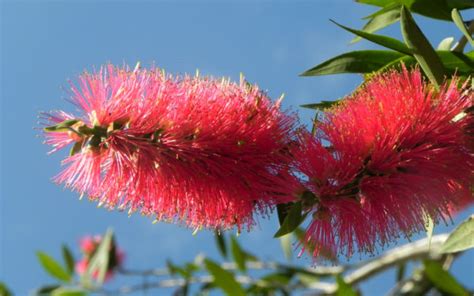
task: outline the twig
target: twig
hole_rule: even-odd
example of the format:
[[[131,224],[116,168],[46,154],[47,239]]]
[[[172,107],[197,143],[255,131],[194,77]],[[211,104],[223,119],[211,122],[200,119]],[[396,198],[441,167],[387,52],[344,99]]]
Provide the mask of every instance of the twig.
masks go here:
[[[349,268],[349,266],[320,266],[316,267],[312,267],[308,268],[304,267],[298,267],[298,269],[303,270],[309,273],[316,275],[332,275],[339,274],[343,272]],[[131,270],[122,268],[117,270],[121,275],[130,276],[167,276],[171,275],[168,269],[164,268],[144,270]],[[250,270],[268,270],[289,269],[294,268],[291,266],[270,261],[269,262],[255,261],[247,261],[246,264],[246,268]],[[220,265],[224,270],[234,271],[239,269],[235,262],[225,262]],[[198,266],[203,267],[203,265],[201,264]]]
[[[107,290],[103,289],[95,290],[89,292],[101,295],[120,295],[129,294],[134,292],[153,289],[182,287],[188,283],[199,283],[204,284],[213,282],[213,277],[208,275],[204,276],[196,277],[186,280],[181,278],[177,279],[165,279],[155,282],[151,282],[135,285],[122,287],[115,290]],[[242,284],[249,284],[255,282],[255,280],[248,276],[239,275],[235,277],[236,281]]]

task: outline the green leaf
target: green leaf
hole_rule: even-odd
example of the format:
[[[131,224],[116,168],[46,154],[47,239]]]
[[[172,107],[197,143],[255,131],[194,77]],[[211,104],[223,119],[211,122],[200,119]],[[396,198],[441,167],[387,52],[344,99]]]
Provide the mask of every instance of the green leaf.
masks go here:
[[[82,276],[81,280],[87,285],[91,282],[93,273],[97,272],[97,281],[100,285],[104,282],[110,259],[110,250],[112,249],[113,237],[113,231],[109,229],[104,236],[95,253],[91,259],[86,272]]]
[[[451,13],[451,16],[453,20],[456,25],[464,35],[471,45],[473,48],[474,46],[474,41],[472,37],[472,35],[469,31],[469,30],[466,26],[462,18],[462,17],[457,9],[453,9]]]
[[[425,224],[425,228],[428,240],[428,245],[430,249],[431,246],[431,242],[434,229],[434,222],[432,218],[432,217],[425,213],[423,216],[423,217]]]
[[[461,9],[468,9],[474,7],[474,1],[470,0],[355,0],[358,2],[371,5],[382,7],[384,8],[391,7],[396,4],[400,5],[402,4],[406,6],[411,11],[428,17],[450,21],[449,12],[454,8]]]
[[[216,244],[220,253],[225,259],[227,256],[227,249],[226,244],[225,237],[223,233],[219,231],[216,231],[214,235],[215,235]]]
[[[289,211],[288,214],[280,227],[280,228],[274,235],[275,238],[280,237],[287,234],[292,232],[294,230],[303,222],[306,217],[308,213],[306,213],[302,215],[302,206],[301,202],[295,202]]]
[[[186,273],[184,269],[176,265],[169,260],[166,261],[167,268],[170,274],[181,274],[184,278],[186,274]]]
[[[454,42],[454,38],[452,37],[447,37],[441,41],[437,47],[437,50],[446,50],[446,51],[450,50],[453,42]]]
[[[75,124],[80,121],[73,119],[69,119],[71,120],[66,120],[62,122],[52,126],[45,127],[44,130],[44,131],[49,132],[64,132],[69,131],[71,126]]]
[[[414,56],[427,76],[433,84],[439,87],[443,81],[444,71],[445,71],[440,59],[424,35],[415,22],[411,14],[405,6],[402,6],[401,11],[401,26],[402,34],[408,47],[413,50]]]
[[[398,266],[396,278],[397,282],[401,282],[403,279],[405,275],[406,268],[406,264],[407,263],[403,262],[398,265]]]
[[[396,22],[400,19],[400,5],[397,4],[389,8],[384,8],[375,13],[371,19],[366,23],[362,29],[362,31],[366,32],[371,33],[375,32],[392,24]],[[353,43],[362,39],[359,37],[355,37],[351,42]]]
[[[364,4],[372,5],[377,6],[384,7],[393,3],[393,2],[397,2],[394,0],[356,0],[356,2]]]
[[[3,296],[12,296],[12,294],[10,290],[8,288],[5,283],[1,282],[0,283],[0,295]]]
[[[412,51],[403,43],[396,39],[387,36],[374,34],[358,30],[353,29],[342,25],[332,20],[330,21],[334,23],[338,26],[350,32],[363,38],[385,47],[408,55],[412,55]]]
[[[75,142],[69,153],[69,156],[72,156],[80,152],[83,146],[84,142],[85,141],[78,141],[80,142]]]
[[[62,245],[62,254],[64,262],[68,272],[72,275],[74,272],[74,263],[75,261],[71,251],[70,250],[66,245]]]
[[[293,203],[280,203],[282,204],[277,204],[277,212],[279,223],[279,225],[282,225]]]
[[[474,1],[470,0],[449,0],[448,3],[447,3],[451,10],[455,8],[461,10],[465,9],[474,8]]]
[[[474,50],[466,54],[457,52],[447,51],[437,51],[437,54],[441,60],[445,68],[448,75],[454,75],[455,73],[458,75],[471,75],[473,71],[474,63]],[[383,72],[392,67],[396,68],[400,68],[401,62],[408,68],[415,66],[417,62],[413,57],[408,56],[404,56],[399,59],[395,60],[381,68],[376,71],[379,72]]]
[[[51,296],[85,296],[88,294],[84,291],[79,289],[69,288],[62,288],[62,287],[52,291]]]
[[[302,73],[301,76],[313,76],[334,74],[343,73],[370,73],[403,56],[403,54],[394,51],[378,50],[364,50],[360,51],[356,51],[345,53],[330,59]]]
[[[43,286],[33,292],[33,295],[38,296],[50,296],[52,291],[53,291],[61,287],[61,285],[45,285],[47,286]],[[1,292],[0,295],[2,295]]]
[[[447,239],[442,246],[440,250],[443,253],[452,253],[461,251],[472,248],[474,247],[474,214],[468,218],[468,219],[464,221],[453,231],[451,233]]]
[[[287,260],[291,260],[292,258],[292,238],[293,238],[292,234],[289,234],[279,237],[280,242],[284,255]]]
[[[268,274],[260,278],[259,284],[263,284],[263,286],[267,286],[269,287],[277,285],[278,286],[287,286],[289,283],[291,279],[292,275],[287,273],[278,272],[275,272]],[[314,282],[314,276],[312,279],[313,279]]]
[[[426,276],[431,282],[439,291],[447,294],[448,295],[469,295],[465,288],[460,284],[458,282],[448,271],[444,270],[440,263],[434,261],[426,260],[424,262],[424,268],[425,266],[424,272]]]
[[[64,282],[69,282],[71,279],[71,275],[56,261],[51,257],[45,253],[40,251],[39,250],[36,254],[42,266],[49,274],[55,278]]]
[[[213,277],[213,283],[224,291],[227,295],[234,296],[245,296],[245,292],[239,283],[237,282],[232,273],[224,269],[214,262],[208,259],[204,259],[204,263],[208,271]]]
[[[415,13],[423,15],[432,18],[448,21],[450,21],[450,14],[451,8],[447,4],[448,1],[444,0],[400,0],[400,2],[406,6],[409,10]]]
[[[242,249],[234,236],[231,236],[231,249],[232,255],[236,264],[237,264],[239,270],[244,271],[246,271],[246,257],[244,252]]]
[[[339,100],[329,101],[325,101],[323,100],[318,103],[316,103],[300,105],[300,107],[304,108],[317,110],[324,111],[338,104],[341,100],[342,99],[337,99]]]
[[[357,296],[358,294],[352,287],[345,282],[341,275],[337,275],[336,279],[337,285],[337,290],[336,295],[339,296]]]

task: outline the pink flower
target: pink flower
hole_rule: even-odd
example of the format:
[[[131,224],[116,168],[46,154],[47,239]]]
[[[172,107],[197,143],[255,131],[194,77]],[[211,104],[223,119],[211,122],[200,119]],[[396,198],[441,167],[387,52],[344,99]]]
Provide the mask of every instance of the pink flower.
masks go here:
[[[83,275],[87,271],[90,262],[101,242],[103,238],[99,235],[93,236],[86,236],[81,239],[79,244],[80,248],[83,253],[83,258],[76,262],[75,268],[77,275]],[[112,247],[110,251],[109,257],[109,261],[105,278],[106,281],[112,279],[115,269],[120,267],[123,263],[125,257],[125,253],[119,248],[118,248],[113,241]],[[98,277],[98,270],[94,270],[92,274],[92,278],[97,279]]]
[[[460,205],[473,198],[470,189],[474,166],[474,155],[467,147],[469,136],[464,132],[468,119],[457,116],[471,105],[472,92],[465,92],[457,86],[458,81],[454,79],[437,91],[422,81],[420,70],[408,71],[404,69],[401,73],[393,71],[376,77],[338,106],[327,112],[317,131],[316,137],[306,134],[301,136],[300,142],[301,148],[295,154],[298,169],[306,177],[305,186],[314,196],[308,209],[313,213],[313,218],[307,230],[306,240],[318,246],[312,255],[319,256],[322,249],[351,256],[355,251],[374,253],[377,243],[382,246],[399,237],[400,233],[407,236],[424,229],[424,215],[428,214],[436,221],[444,219],[450,212],[450,208]]]
[[[85,236],[82,238],[81,238],[79,243],[81,251],[85,254],[86,254],[90,255],[91,254],[95,251],[97,247],[100,243],[102,239],[102,237],[97,235],[95,236]]]
[[[295,181],[289,172],[290,156],[288,152],[295,123],[294,117],[281,112],[278,103],[273,104],[264,92],[242,80],[239,84],[207,77],[172,77],[157,69],[152,70],[120,68],[108,65],[94,73],[85,73],[80,76],[78,85],[71,84],[71,100],[83,112],[79,117],[60,112],[49,115],[49,122],[56,125],[46,130],[47,143],[57,150],[75,142],[72,155],[64,160],[65,168],[54,180],[109,207],[130,208],[131,212],[139,210],[142,214],[153,216],[158,220],[180,221],[192,227],[227,228],[253,225],[253,212],[266,213],[268,207],[280,202],[287,202],[293,199],[292,187]]]

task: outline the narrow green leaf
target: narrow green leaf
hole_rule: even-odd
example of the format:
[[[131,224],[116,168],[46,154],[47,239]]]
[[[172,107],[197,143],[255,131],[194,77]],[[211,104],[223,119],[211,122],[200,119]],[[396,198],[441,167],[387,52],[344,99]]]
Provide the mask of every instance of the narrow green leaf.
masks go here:
[[[92,258],[91,257],[90,263],[85,273],[83,274],[82,279],[85,283],[91,283],[92,275],[97,271],[97,281],[100,285],[104,282],[110,259],[110,250],[112,249],[113,237],[113,231],[109,229],[103,237],[101,242],[97,248],[97,250]]]
[[[279,223],[279,225],[282,225],[293,203],[280,203],[282,204],[277,204],[277,212]]]
[[[336,295],[339,296],[357,296],[358,294],[352,287],[345,282],[341,275],[337,275],[336,280],[338,289],[337,287],[337,290]]]
[[[78,141],[80,142],[75,142],[70,151],[69,156],[72,156],[80,152],[83,146],[84,142],[85,141]]]
[[[291,233],[280,237],[279,238],[281,247],[283,251],[284,255],[287,260],[291,260],[292,258],[292,239],[293,237]]]
[[[451,10],[455,8],[461,10],[467,9],[474,8],[474,1],[470,0],[449,0],[448,3],[447,3]]]
[[[382,7],[384,7],[393,3],[393,2],[397,2],[394,0],[356,0],[356,2],[360,3],[365,4]]]
[[[458,75],[472,75],[474,67],[474,51],[469,52],[465,54],[459,52],[445,51],[439,51],[436,52],[442,63],[444,67],[447,74],[452,75],[456,73]]]
[[[434,229],[434,222],[432,218],[432,217],[427,214],[425,214],[424,213],[423,218],[425,222],[425,228],[428,240],[428,245],[430,249],[431,246],[431,242]]]
[[[356,0],[356,2],[377,6],[384,8],[390,7],[396,4],[404,4],[413,12],[429,17],[444,20],[450,20],[449,12],[454,8],[461,9],[465,9],[474,8],[474,1],[470,0]]]
[[[289,211],[287,216],[286,216],[284,221],[280,228],[274,235],[274,237],[280,237],[287,234],[292,232],[294,230],[303,222],[306,217],[308,213],[306,213],[302,215],[302,206],[301,202],[295,202]]]
[[[431,282],[439,291],[447,294],[448,295],[461,295],[459,296],[469,295],[465,289],[448,271],[444,270],[440,263],[434,261],[426,260],[424,262],[424,272],[426,276]]]
[[[456,25],[464,35],[473,48],[474,46],[474,41],[472,37],[472,34],[466,26],[462,18],[462,17],[457,9],[453,9],[451,13],[452,20],[453,20]]]
[[[396,278],[397,282],[401,282],[403,279],[405,275],[406,268],[406,264],[407,263],[403,262],[398,265],[398,266]]]
[[[231,249],[232,255],[236,264],[237,264],[239,270],[244,271],[246,271],[246,260],[244,252],[242,249],[234,236],[231,236]]]
[[[405,6],[402,6],[401,11],[401,26],[402,34],[408,47],[413,50],[414,56],[427,76],[434,85],[438,86],[442,84],[445,71],[440,59],[414,20],[411,14]]]
[[[80,121],[73,119],[69,119],[71,120],[66,120],[62,122],[52,126],[45,127],[44,130],[44,131],[49,132],[62,132],[69,131],[69,129],[70,127]]]
[[[45,253],[40,251],[39,250],[36,254],[42,266],[49,274],[55,278],[64,282],[69,282],[71,279],[71,275],[56,261],[51,257]]]
[[[5,283],[1,282],[0,283],[0,295],[3,296],[12,296],[12,294],[10,290],[8,288]]]
[[[301,76],[313,76],[334,74],[343,73],[370,73],[405,55],[394,51],[378,50],[364,50],[360,51],[356,51],[345,53],[330,59],[302,73]]]
[[[62,245],[62,254],[65,265],[68,272],[72,275],[74,272],[74,263],[75,261],[71,251],[70,250],[66,245]]]
[[[432,18],[448,21],[450,21],[450,13],[451,9],[447,4],[448,1],[444,0],[401,0],[402,3],[407,6],[408,9],[413,12],[418,14]]]
[[[61,287],[61,285],[47,285],[39,288],[33,292],[33,295],[38,296],[50,296],[52,291],[53,291]],[[0,295],[2,295],[1,292]]]
[[[316,103],[300,105],[300,107],[304,108],[317,110],[322,111],[324,111],[338,104],[341,100],[342,99],[337,99],[339,100],[329,101],[325,101],[323,100],[318,103]]]
[[[272,272],[274,273],[266,274],[267,275],[261,277],[260,280],[264,282],[269,286],[281,285],[284,286],[288,285],[291,279],[292,275],[287,273],[277,272]],[[313,282],[314,280],[314,276],[313,278]]]
[[[466,54],[457,52],[447,51],[436,51],[443,64],[445,68],[448,75],[452,75],[456,73],[458,75],[472,75],[474,66],[474,50]],[[396,68],[400,68],[401,62],[408,68],[415,66],[417,62],[413,57],[408,56],[404,56],[400,58],[395,60],[381,68],[377,70],[378,73],[383,72],[393,67]]]
[[[446,50],[446,51],[450,50],[453,42],[454,42],[454,38],[452,37],[447,37],[441,41],[437,47],[437,50]]]
[[[390,10],[395,10],[395,9],[399,11],[401,5],[399,2],[395,1],[395,2],[389,4],[385,6],[373,13],[369,15],[362,18],[364,20],[370,19],[369,20]]]
[[[183,268],[176,265],[169,260],[167,260],[166,263],[167,268],[170,274],[174,274],[172,275],[178,274],[183,275],[181,276],[186,277],[187,273],[186,272]]]
[[[330,21],[340,27],[352,33],[372,42],[393,50],[409,55],[413,52],[403,43],[396,39],[387,36],[374,34],[358,30],[353,29],[342,25],[332,20]]]
[[[375,32],[392,24],[396,22],[400,19],[400,5],[396,5],[388,9],[383,9],[379,11],[366,23],[362,29],[362,31],[366,32],[371,33]],[[355,37],[351,42],[353,43],[362,39],[359,37]]]
[[[468,218],[468,219],[464,221],[453,231],[451,233],[447,239],[442,246],[440,250],[443,253],[452,253],[461,251],[472,248],[474,247],[474,214]]]
[[[69,288],[62,288],[62,287],[52,291],[51,296],[85,296],[87,295],[85,291],[79,289]]]
[[[226,295],[235,296],[245,296],[245,292],[241,286],[236,280],[232,273],[224,269],[220,266],[214,262],[208,259],[204,259],[204,263],[208,271],[213,277],[213,283],[224,291]]]
[[[215,235],[216,244],[219,251],[224,258],[228,257],[227,256],[227,248],[224,234],[222,232],[218,231],[216,231],[214,235]]]

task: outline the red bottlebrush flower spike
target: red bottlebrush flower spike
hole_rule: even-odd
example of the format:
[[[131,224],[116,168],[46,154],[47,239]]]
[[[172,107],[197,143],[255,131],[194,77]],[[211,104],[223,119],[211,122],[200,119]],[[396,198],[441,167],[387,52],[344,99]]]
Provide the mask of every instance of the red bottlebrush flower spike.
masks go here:
[[[402,73],[393,71],[375,77],[360,90],[326,113],[324,119],[318,124],[316,137],[308,134],[300,136],[300,149],[295,154],[299,171],[306,177],[305,186],[315,197],[309,210],[313,212],[313,218],[307,230],[306,241],[317,245],[313,255],[316,257],[325,251],[351,256],[355,251],[374,253],[377,241],[382,247],[402,234],[407,236],[424,229],[424,216],[429,215],[436,221],[444,219],[454,205],[462,205],[473,198],[470,189],[474,166],[473,152],[467,146],[470,137],[465,132],[468,117],[458,116],[472,104],[472,91],[458,88],[456,79],[436,90],[424,82],[418,69],[410,71],[403,69]]]
[[[72,102],[80,108],[83,114],[77,117],[61,112],[46,115],[48,121],[55,125],[45,129],[48,144],[53,145],[55,151],[74,142],[70,157],[63,160],[66,167],[54,180],[109,207],[129,208],[133,211],[139,210],[146,215],[156,216],[157,220],[182,221],[192,227],[227,228],[253,224],[253,210],[265,213],[268,207],[276,203],[293,200],[291,184],[295,180],[288,172],[291,159],[288,151],[296,121],[294,117],[279,111],[279,102],[273,104],[264,92],[242,80],[239,84],[223,80],[187,76],[174,78],[157,69],[146,70],[137,68],[133,70],[106,65],[94,74],[85,73],[80,77],[78,85],[71,84]]]

